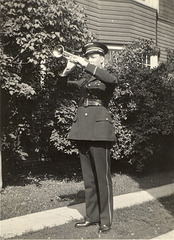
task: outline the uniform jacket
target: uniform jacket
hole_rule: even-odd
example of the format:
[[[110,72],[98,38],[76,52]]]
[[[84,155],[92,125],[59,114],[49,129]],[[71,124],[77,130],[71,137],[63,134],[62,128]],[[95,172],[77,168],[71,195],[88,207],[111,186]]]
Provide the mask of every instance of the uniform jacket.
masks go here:
[[[90,76],[88,80],[84,78],[78,81],[67,81],[68,86],[73,87],[79,90],[80,95],[79,106],[76,114],[70,131],[67,139],[73,140],[104,141],[115,141],[115,133],[111,117],[108,111],[107,107],[109,102],[112,97],[113,92],[116,84],[117,84],[117,79],[108,73],[107,71],[95,66],[96,65],[88,64],[85,70]],[[86,98],[91,99],[98,99],[102,100],[103,104],[102,106],[83,106],[83,102],[84,102]]]

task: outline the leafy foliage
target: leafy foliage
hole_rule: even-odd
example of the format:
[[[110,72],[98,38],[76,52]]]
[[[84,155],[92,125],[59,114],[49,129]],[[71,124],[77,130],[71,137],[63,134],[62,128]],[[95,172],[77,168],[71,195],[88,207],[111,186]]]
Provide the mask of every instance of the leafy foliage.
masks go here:
[[[3,158],[7,165],[13,166],[14,162],[34,158],[58,160],[58,156],[63,153],[65,156],[77,154],[77,149],[66,138],[72,123],[73,118],[76,111],[76,103],[77,95],[62,88],[61,83],[57,85],[56,80],[59,73],[65,68],[66,62],[63,58],[59,60],[53,57],[51,52],[60,43],[70,52],[79,54],[82,46],[93,38],[86,25],[86,17],[82,8],[70,0],[0,0],[1,4],[1,57],[1,69],[2,80],[1,84],[3,104],[2,109],[2,144]],[[161,65],[156,69],[150,69],[142,65],[144,58],[155,54],[153,41],[141,39],[127,45],[121,52],[113,54],[113,63],[108,65],[108,69],[120,79],[119,83],[115,90],[110,106],[110,111],[113,117],[118,142],[112,147],[112,157],[116,160],[125,160],[136,167],[137,172],[142,170],[161,155],[161,149],[167,148],[173,137],[174,126],[173,97],[174,80],[173,76],[174,66],[174,56],[172,51],[168,50],[168,58],[166,63]],[[74,80],[81,76],[81,71],[71,75]]]
[[[121,82],[118,88],[116,88],[113,99],[111,103],[111,112],[113,116],[118,141],[113,150],[113,158],[117,160],[122,159],[127,159],[127,161],[135,166],[137,171],[142,171],[149,166],[150,167],[152,162],[157,159],[160,161],[161,157],[164,157],[170,149],[171,145],[171,140],[173,139],[174,129],[173,93],[174,87],[174,78],[169,73],[174,70],[173,60],[171,54],[166,64],[161,64],[158,68],[152,69],[143,66],[141,59],[143,55],[153,55],[153,42],[150,40],[139,39],[128,45],[118,54],[114,56],[114,64],[113,62],[114,71],[118,73],[123,80]],[[166,158],[161,160],[163,165]]]
[[[27,159],[27,156],[39,158],[48,157],[49,149],[54,143],[58,150],[63,151],[68,148],[65,152],[71,153],[70,142],[67,141],[64,134],[69,128],[69,124],[73,117],[74,104],[68,100],[72,94],[65,94],[61,89],[55,87],[55,80],[60,72],[64,69],[66,62],[63,58],[59,60],[53,57],[51,53],[53,49],[57,47],[58,44],[62,44],[70,52],[78,52],[83,45],[92,38],[91,34],[86,27],[86,17],[81,7],[76,5],[74,1],[58,0],[1,0],[1,27],[2,31],[1,36],[1,66],[2,80],[1,84],[3,104],[2,109],[2,134],[3,138],[2,143],[3,157],[9,164],[13,165],[14,160]],[[57,146],[62,143],[61,147]]]

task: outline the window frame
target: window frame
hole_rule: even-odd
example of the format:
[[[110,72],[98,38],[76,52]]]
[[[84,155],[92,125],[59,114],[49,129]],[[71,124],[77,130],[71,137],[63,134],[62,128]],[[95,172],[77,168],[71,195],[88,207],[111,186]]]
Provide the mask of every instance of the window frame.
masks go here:
[[[154,47],[154,49],[152,49],[153,53],[154,54],[147,54],[143,56],[142,57],[142,66],[148,67],[152,69],[153,68],[155,68],[159,66],[159,62],[160,50],[158,47]],[[112,61],[112,53],[115,51],[121,51],[123,48],[123,46],[117,45],[119,46],[113,45],[109,45],[107,46],[109,51],[108,52],[106,55],[106,59],[110,61],[111,63]]]

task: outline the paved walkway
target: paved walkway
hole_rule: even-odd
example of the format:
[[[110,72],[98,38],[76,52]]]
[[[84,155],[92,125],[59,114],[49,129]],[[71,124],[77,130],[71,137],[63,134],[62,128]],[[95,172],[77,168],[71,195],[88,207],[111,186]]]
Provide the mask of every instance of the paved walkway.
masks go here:
[[[174,230],[169,232],[165,234],[164,234],[150,240],[174,240]]]
[[[84,203],[71,206],[54,209],[36,213],[26,215],[5,220],[0,221],[0,229],[1,227],[0,235],[3,239],[8,238],[12,238],[23,234],[27,232],[36,231],[40,230],[46,227],[53,227],[61,225],[75,219],[78,220],[84,217],[85,212],[85,208]],[[128,207],[148,201],[154,200],[161,197],[168,196],[174,193],[174,184],[167,184],[169,185],[162,186],[155,188],[149,189],[145,191],[140,191],[132,193],[120,195],[114,197],[114,210],[126,207]],[[163,238],[158,237],[153,239],[170,239],[174,240],[174,230],[168,233],[161,236]]]

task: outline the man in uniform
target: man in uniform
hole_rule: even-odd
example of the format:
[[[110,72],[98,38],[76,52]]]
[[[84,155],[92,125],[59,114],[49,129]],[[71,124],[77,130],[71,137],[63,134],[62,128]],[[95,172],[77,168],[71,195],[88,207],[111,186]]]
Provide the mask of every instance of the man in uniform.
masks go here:
[[[108,51],[107,45],[97,42],[93,42],[85,45],[82,50],[84,57],[76,56],[69,61],[69,65],[76,65],[84,68],[84,70],[90,77],[82,79],[78,81],[68,81],[67,84],[71,87],[79,88],[80,98],[77,112],[73,122],[73,124],[68,138],[77,142],[81,164],[85,190],[86,211],[86,215],[83,221],[75,224],[77,228],[90,226],[99,223],[99,233],[105,233],[110,230],[113,218],[113,197],[112,182],[110,168],[110,149],[111,145],[115,140],[115,132],[112,124],[112,120],[107,108],[115,87],[117,83],[117,79],[106,71],[104,68],[105,55]],[[63,75],[66,71],[66,68]]]

